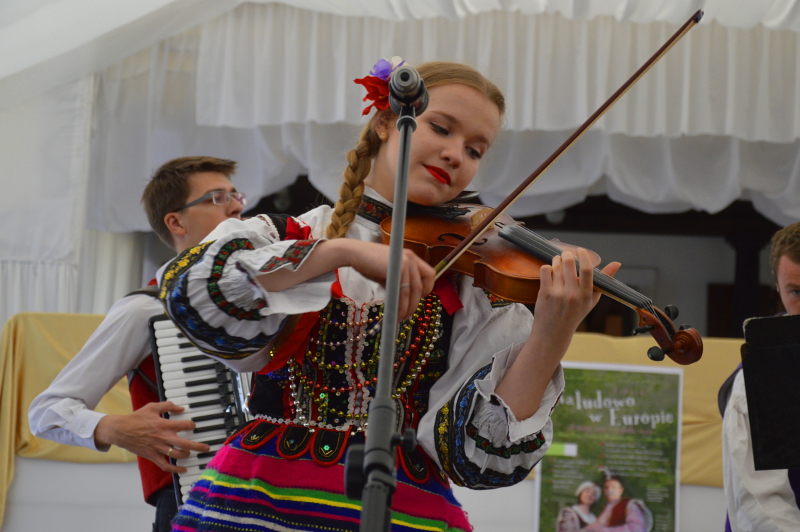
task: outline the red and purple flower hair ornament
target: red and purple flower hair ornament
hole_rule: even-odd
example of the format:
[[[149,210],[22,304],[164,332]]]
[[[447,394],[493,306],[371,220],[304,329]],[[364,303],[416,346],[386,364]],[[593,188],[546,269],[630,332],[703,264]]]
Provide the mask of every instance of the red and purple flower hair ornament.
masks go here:
[[[367,115],[373,106],[381,111],[389,108],[389,90],[388,83],[393,71],[404,63],[401,57],[395,56],[390,59],[392,60],[381,59],[376,63],[370,72],[369,76],[354,80],[355,83],[362,85],[366,88],[367,94],[362,101],[372,100],[371,104],[363,109],[362,115]]]

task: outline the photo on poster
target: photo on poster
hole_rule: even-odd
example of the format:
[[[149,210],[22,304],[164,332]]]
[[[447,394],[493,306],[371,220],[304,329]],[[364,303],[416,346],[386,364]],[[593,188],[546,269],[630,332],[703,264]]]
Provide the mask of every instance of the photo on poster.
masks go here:
[[[625,530],[629,532],[674,532],[678,531],[678,501],[682,382],[681,368],[657,368],[641,366],[563,362],[566,385],[563,395],[552,415],[554,428],[553,443],[537,468],[535,480],[539,485],[538,530],[542,532],[561,532]]]

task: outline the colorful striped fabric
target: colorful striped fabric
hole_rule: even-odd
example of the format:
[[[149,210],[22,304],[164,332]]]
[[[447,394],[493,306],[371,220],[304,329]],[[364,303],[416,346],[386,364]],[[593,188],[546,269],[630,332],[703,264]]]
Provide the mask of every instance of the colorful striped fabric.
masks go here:
[[[173,530],[181,532],[208,531],[242,532],[273,531],[293,532],[297,531],[354,532],[359,530],[360,501],[348,499],[344,494],[344,456],[333,466],[321,466],[313,461],[309,452],[296,459],[286,459],[279,456],[276,449],[277,439],[272,439],[255,450],[241,448],[242,433],[217,453],[203,476],[197,481],[179,514],[173,522]],[[398,486],[393,498],[391,531],[396,532],[433,531],[463,532],[472,530],[465,513],[454,497],[450,488],[432,474],[425,484],[415,483],[398,467]]]

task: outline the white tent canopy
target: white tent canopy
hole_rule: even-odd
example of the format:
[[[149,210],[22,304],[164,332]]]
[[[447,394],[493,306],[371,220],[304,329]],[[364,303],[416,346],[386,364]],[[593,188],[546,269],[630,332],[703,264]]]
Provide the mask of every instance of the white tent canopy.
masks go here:
[[[0,222],[4,228],[0,253],[0,320],[22,310],[101,311],[137,277],[137,268],[123,260],[141,253],[141,240],[130,233],[149,230],[138,201],[149,174],[169,158],[200,153],[240,160],[236,186],[254,198],[282,189],[303,171],[324,193],[335,197],[343,159],[361,126],[362,90],[351,81],[366,74],[378,58],[401,55],[413,64],[432,59],[457,60],[475,66],[499,84],[508,97],[507,125],[484,163],[476,184],[487,204],[499,202],[579,125],[699,7],[706,17],[524,196],[511,211],[516,216],[545,213],[579,203],[589,194],[604,193],[616,201],[649,212],[678,212],[694,208],[714,213],[740,198],[750,199],[761,213],[780,224],[800,220],[800,68],[800,1],[791,0],[303,0],[287,3],[222,0],[59,0],[7,0],[0,5],[0,167],[5,193],[0,196]]]
[[[5,0],[0,6],[0,66],[0,101],[9,102],[11,98],[25,98],[34,90],[48,89],[98,71],[162,40],[201,24],[246,2],[239,0],[118,0],[109,3],[99,0]],[[705,20],[730,28],[750,29],[760,26],[772,30],[800,30],[800,12],[796,0],[550,0],[299,0],[285,2],[262,0],[253,3],[269,4],[276,3],[288,4],[303,10],[346,17],[379,19],[395,22],[441,18],[457,21],[468,16],[502,12],[518,15],[559,15],[568,20],[586,21],[606,16],[618,22],[680,24],[699,8],[706,10]]]

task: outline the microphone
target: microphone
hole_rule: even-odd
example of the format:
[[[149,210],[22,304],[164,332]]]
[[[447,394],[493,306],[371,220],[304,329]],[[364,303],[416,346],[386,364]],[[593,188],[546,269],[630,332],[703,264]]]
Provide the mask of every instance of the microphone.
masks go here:
[[[389,83],[389,102],[392,109],[396,114],[400,115],[402,106],[411,106],[415,108],[417,115],[421,114],[428,107],[428,93],[424,81],[415,69],[406,65],[402,65],[395,70],[392,74]]]

